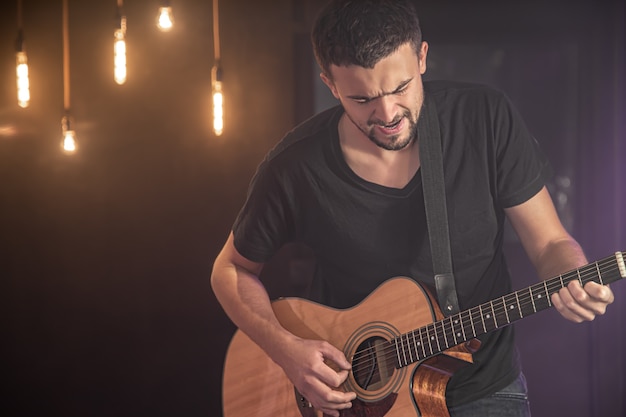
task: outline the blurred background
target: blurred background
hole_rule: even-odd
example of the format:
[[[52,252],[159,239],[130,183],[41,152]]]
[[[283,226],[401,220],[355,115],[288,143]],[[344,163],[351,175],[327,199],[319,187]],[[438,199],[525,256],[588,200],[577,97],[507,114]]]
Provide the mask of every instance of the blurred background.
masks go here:
[[[0,34],[0,292],[3,388],[0,409],[12,416],[221,416],[221,371],[228,343],[235,329],[219,307],[208,283],[212,264],[245,197],[248,182],[265,153],[295,124],[334,103],[321,84],[308,40],[309,28],[324,0],[222,0],[219,4],[219,36],[215,37],[212,1],[171,0],[174,27],[167,33],[156,28],[160,0],[69,0],[67,25],[63,25],[62,0],[10,0],[2,4]],[[594,261],[626,248],[626,219],[624,88],[624,0],[544,0],[508,1],[416,0],[425,38],[430,44],[427,79],[446,78],[488,83],[506,91],[553,162],[555,174],[549,185],[564,223]],[[547,311],[516,323],[534,416],[617,417],[625,415],[626,283],[613,284],[616,300],[606,315],[590,323],[576,325],[560,319],[556,311]],[[278,278],[270,288],[272,294],[298,295],[302,282],[296,274],[310,262],[306,251],[286,249],[266,270]],[[25,109],[18,106],[16,87],[16,38],[21,27],[28,59],[31,102]],[[224,98],[224,133],[216,136],[212,124],[211,72],[216,63],[216,39],[219,46]],[[120,2],[126,20],[127,80],[120,86],[113,80],[114,40]],[[506,242],[516,290],[537,280],[512,234]],[[61,149],[62,119],[69,108],[76,137],[77,151],[69,155]],[[64,29],[68,40],[64,62]]]

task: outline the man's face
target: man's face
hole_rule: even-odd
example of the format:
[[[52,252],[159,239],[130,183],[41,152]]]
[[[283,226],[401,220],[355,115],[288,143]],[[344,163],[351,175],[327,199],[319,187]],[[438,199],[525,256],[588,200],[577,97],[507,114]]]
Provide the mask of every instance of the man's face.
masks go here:
[[[402,46],[395,52],[377,63],[372,70],[357,66],[331,66],[332,81],[323,75],[323,80],[343,106],[346,115],[359,130],[376,145],[387,150],[402,150],[413,142],[417,134],[417,122],[423,101],[423,86],[421,76],[426,72],[426,58],[428,47],[427,42],[422,42],[419,57],[409,43]]]

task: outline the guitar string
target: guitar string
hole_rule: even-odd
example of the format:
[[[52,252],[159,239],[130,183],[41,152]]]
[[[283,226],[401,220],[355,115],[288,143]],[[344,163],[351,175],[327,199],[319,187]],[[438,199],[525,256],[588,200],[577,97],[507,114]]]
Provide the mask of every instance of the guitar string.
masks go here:
[[[504,309],[496,303],[500,303],[497,298],[495,302],[486,303],[461,313],[430,324],[411,332],[401,335],[389,342],[388,351],[396,359],[399,353],[396,343],[400,343],[402,350],[402,357],[406,356],[411,359],[414,351],[417,360],[439,353],[449,347],[455,346],[455,343],[446,345],[448,346],[440,347],[445,342],[441,339],[448,334],[452,340],[453,334],[448,332],[445,328],[445,322],[456,317],[462,321],[465,312],[472,321],[475,317],[478,323],[484,322],[484,310],[491,310],[493,315],[502,317]],[[578,270],[573,273],[568,275],[568,277],[561,276],[551,279],[551,285],[537,284],[533,287],[539,288],[548,289],[548,295],[554,293],[554,290],[562,288],[561,281],[565,282],[569,282],[576,279],[579,275]],[[533,305],[533,311],[526,314],[529,315],[535,312],[534,300],[530,298],[530,291],[528,296],[522,297],[519,302],[513,305],[519,305],[519,309]],[[581,268],[580,273],[580,277],[583,283],[589,282],[589,273],[596,269],[592,264],[588,269]],[[419,332],[420,346],[414,349],[411,345],[415,345],[417,341],[417,332]],[[399,358],[400,360],[405,359],[404,362],[411,363],[415,361],[404,358]],[[485,333],[487,331],[480,331],[476,332],[474,328],[472,333],[479,334]],[[490,327],[487,332],[503,326]],[[462,336],[459,338],[463,341],[471,339],[471,337],[465,337],[465,340]],[[607,270],[603,266],[605,274],[611,272],[611,270]],[[408,356],[406,354],[405,346],[409,348],[409,352]],[[427,345],[423,343],[424,337],[425,332]],[[508,325],[512,321],[508,320],[504,325]],[[540,310],[551,306],[550,303]],[[438,345],[433,346],[433,341],[436,341]],[[595,271],[591,276],[597,277]],[[510,297],[517,294],[513,293],[508,295]],[[491,313],[487,316],[492,316],[490,320],[494,320]],[[468,326],[460,325],[464,329]],[[385,360],[390,359],[387,354]],[[420,355],[420,349],[424,354]],[[370,362],[371,358],[365,358]],[[413,335],[413,341],[410,340]],[[532,302],[528,302],[529,298]],[[524,289],[519,292],[524,292]],[[500,298],[508,297],[504,296]]]
[[[392,354],[394,361],[398,356],[399,352],[393,341],[401,343],[403,356],[406,356],[405,345],[403,339],[406,338],[409,349],[409,359],[412,359],[412,351],[415,352],[416,360],[408,361],[404,358],[407,364],[436,354],[455,345],[449,345],[445,348],[441,348],[440,338],[448,334],[444,327],[444,322],[456,316],[462,321],[463,319],[463,313],[468,313],[471,320],[478,315],[477,322],[484,321],[484,315],[481,307],[491,308],[495,316],[502,315],[504,310],[499,308],[496,312],[495,306],[493,301],[481,305],[447,318],[399,336],[391,341],[387,341],[388,346],[385,349],[385,353],[382,359],[388,361]],[[526,289],[500,297],[501,298],[509,297],[529,290],[529,294],[521,299],[514,305],[519,305],[519,309],[533,305],[533,311],[526,315],[534,314],[534,301],[531,297],[531,303],[528,302],[532,287],[541,288],[550,295],[557,289],[563,288],[562,284],[568,283],[579,278],[585,284],[592,281],[597,277],[602,279],[602,273],[606,274],[615,271],[616,268],[607,269],[605,265],[601,266],[602,262],[606,264],[607,259],[613,265],[614,257],[609,258],[585,266],[579,269],[548,280],[544,283],[536,284]],[[371,363],[375,354],[371,349],[358,352],[358,358],[354,355],[353,360],[360,363],[356,363],[357,368],[361,365],[363,360]],[[419,331],[421,344],[420,349],[425,354],[421,359],[419,349],[414,350],[410,345],[417,343],[415,333]],[[422,333],[423,329],[430,338],[426,340],[429,343],[427,347],[423,342],[424,339]],[[437,338],[440,349],[434,348],[431,342]],[[477,332],[473,331],[476,335],[485,333],[485,331],[481,332]],[[413,334],[413,343],[409,339],[411,334]],[[429,334],[428,330],[433,330],[433,336]],[[540,310],[551,307],[551,302],[550,304]],[[498,327],[488,329],[487,332],[493,330]],[[604,270],[598,274],[597,271],[601,269]],[[471,339],[471,337],[466,337],[465,340]],[[511,324],[509,320],[505,325]],[[440,329],[436,324],[441,324]],[[364,356],[369,354],[369,358]],[[499,303],[498,298],[495,302]],[[454,335],[450,334],[451,339]]]
[[[454,344],[442,347],[441,338],[449,335],[452,340],[454,335],[446,330],[444,322],[456,317],[462,321],[465,312],[472,321],[474,317],[479,324],[483,321],[485,316],[481,307],[492,310],[497,319],[498,314],[502,319],[506,306],[506,301],[503,306],[497,304],[502,302],[497,300],[518,295],[519,301],[512,304],[522,311],[524,307],[533,306],[533,310],[525,315],[532,315],[535,311],[534,299],[530,298],[531,288],[535,286],[536,294],[539,287],[550,296],[557,289],[563,288],[563,284],[568,283],[579,278],[585,284],[592,281],[597,277],[602,278],[602,273],[607,274],[611,272],[615,272],[616,268],[608,269],[604,266],[600,266],[602,260],[596,263],[590,264],[582,268],[548,280],[549,282],[536,284],[526,289],[506,295],[495,301],[489,302],[452,316],[399,336],[392,340],[386,342],[388,346],[384,349],[385,353],[381,357],[386,363],[391,359],[409,364],[421,359],[437,354],[446,349],[456,345]],[[352,358],[356,368],[360,368],[365,360],[369,364],[373,361],[375,353],[372,349],[367,349],[359,352]],[[509,319],[504,325],[490,328],[486,331],[480,331],[476,332],[474,328],[472,332],[478,335],[511,324]],[[402,350],[402,358],[398,358],[399,353],[396,343],[400,343]],[[519,292],[529,291],[528,295],[519,298]],[[416,346],[417,340],[416,332],[419,332],[420,346]],[[460,337],[461,341],[457,345],[473,337]],[[424,343],[423,331],[426,333],[428,345]],[[438,345],[434,347],[432,341],[437,340]],[[552,306],[548,301],[548,305],[538,311]],[[408,347],[409,351],[408,356],[404,347]],[[597,271],[601,268],[603,269],[598,276]],[[519,318],[525,317],[521,313]],[[413,334],[413,341],[409,340]],[[466,325],[460,325],[465,329]],[[494,308],[498,305],[498,309]],[[415,349],[411,346],[414,345]]]
[[[614,255],[609,257],[518,291],[508,294],[496,299],[398,336],[387,342],[380,357],[386,363],[392,360],[402,367],[404,363],[409,364],[439,353],[448,348],[458,345],[479,335],[508,325],[517,320],[552,306],[549,300],[550,296],[573,280],[580,280],[584,284],[594,281],[603,281],[603,276],[618,271],[619,278],[619,269]],[[364,366],[369,367],[378,356],[372,347],[355,353],[352,359],[353,369],[359,370]],[[467,335],[455,336],[462,341],[456,344],[447,342],[455,340],[454,327],[458,327],[461,331],[466,331],[468,324],[462,323],[470,318],[473,337]],[[487,315],[489,320],[494,322],[494,327],[489,326],[487,331],[476,330],[475,323],[481,324],[486,328],[484,311],[491,311]],[[506,310],[507,306],[517,307],[518,318],[514,320],[509,320]],[[452,332],[446,331],[445,324],[446,320],[451,322],[456,318],[457,324],[448,326]],[[533,292],[540,296],[547,293],[548,297],[541,299],[532,297]],[[549,303],[544,307],[536,311],[536,303]],[[505,315],[505,322],[501,325],[497,320]],[[524,307],[533,307],[524,314]],[[507,297],[515,302],[506,303]],[[402,350],[401,355],[397,346],[398,343]],[[425,342],[423,332],[428,337]],[[432,346],[434,341],[438,342],[436,346]],[[404,347],[409,349],[408,355]],[[419,343],[417,338],[419,333]]]

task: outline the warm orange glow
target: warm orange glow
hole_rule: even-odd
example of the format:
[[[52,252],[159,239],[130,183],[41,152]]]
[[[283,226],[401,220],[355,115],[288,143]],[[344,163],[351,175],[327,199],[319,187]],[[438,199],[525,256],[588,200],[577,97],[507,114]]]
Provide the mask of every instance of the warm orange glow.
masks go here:
[[[126,48],[125,35],[123,29],[119,29],[115,31],[114,56],[114,78],[116,83],[121,85],[125,83],[127,78],[126,55]]]
[[[223,133],[224,124],[223,119],[224,114],[223,109],[223,101],[222,84],[219,80],[213,83],[213,129],[216,135],[219,136]]]
[[[160,30],[166,32],[171,30],[173,26],[173,17],[171,7],[159,7],[159,13],[157,21],[157,25]]]
[[[76,147],[75,132],[73,131],[68,131],[64,133],[63,144],[63,150],[68,153],[73,153],[76,151]]]
[[[70,123],[70,116],[65,116],[62,120],[62,132],[63,136],[61,145],[63,150],[67,153],[71,154],[75,152],[77,147],[75,131],[71,128]]]
[[[29,72],[26,53],[22,51],[17,53],[16,58],[17,93],[18,103],[20,107],[24,108],[28,107],[30,100]]]

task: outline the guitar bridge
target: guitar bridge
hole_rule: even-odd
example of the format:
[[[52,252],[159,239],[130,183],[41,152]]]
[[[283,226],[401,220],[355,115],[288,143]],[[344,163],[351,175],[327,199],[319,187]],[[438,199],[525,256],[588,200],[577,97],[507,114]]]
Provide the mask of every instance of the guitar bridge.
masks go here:
[[[316,413],[311,403],[294,387],[295,399],[299,410],[302,417],[316,417]]]

